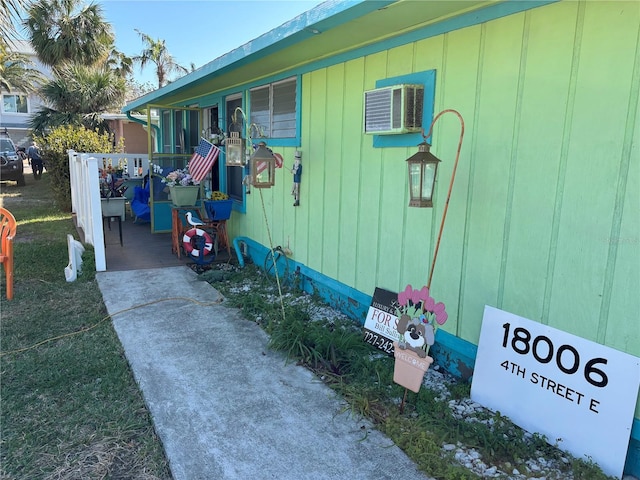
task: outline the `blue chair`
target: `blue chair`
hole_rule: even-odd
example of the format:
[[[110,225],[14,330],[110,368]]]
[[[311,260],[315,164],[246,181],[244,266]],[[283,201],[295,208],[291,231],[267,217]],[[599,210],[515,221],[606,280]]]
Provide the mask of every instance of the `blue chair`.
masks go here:
[[[135,186],[133,198],[131,201],[131,209],[135,217],[134,222],[135,224],[139,220],[146,222],[151,222],[151,215],[149,202],[150,194],[150,182],[147,181],[143,187]]]

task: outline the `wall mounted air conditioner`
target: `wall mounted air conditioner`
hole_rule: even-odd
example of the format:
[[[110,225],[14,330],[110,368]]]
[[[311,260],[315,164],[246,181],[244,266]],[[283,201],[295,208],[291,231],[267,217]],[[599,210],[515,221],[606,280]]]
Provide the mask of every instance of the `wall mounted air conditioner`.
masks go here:
[[[380,135],[387,134],[400,134],[416,132],[420,132],[422,128],[422,123],[424,96],[424,85],[401,84],[364,91],[364,133]]]

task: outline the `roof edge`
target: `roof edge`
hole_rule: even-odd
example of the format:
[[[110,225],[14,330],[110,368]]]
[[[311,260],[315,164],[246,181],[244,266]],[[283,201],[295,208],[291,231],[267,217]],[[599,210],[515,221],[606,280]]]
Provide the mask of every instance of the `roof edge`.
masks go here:
[[[161,88],[148,93],[124,106],[121,111],[125,113],[145,106],[150,103],[157,102],[159,98],[177,91],[183,87],[205,78],[218,71],[232,68],[235,63],[242,61],[246,62],[247,57],[257,55],[267,50],[271,52],[285,48],[299,41],[331,28],[367,14],[390,4],[394,3],[399,0],[329,0],[297,16],[278,27],[236,48]]]

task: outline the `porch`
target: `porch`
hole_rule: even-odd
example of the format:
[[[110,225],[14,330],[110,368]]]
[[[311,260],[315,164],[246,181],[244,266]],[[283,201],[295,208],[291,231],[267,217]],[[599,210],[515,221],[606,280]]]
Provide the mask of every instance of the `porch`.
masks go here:
[[[120,243],[118,221],[104,222],[104,231],[106,266],[106,271],[122,271],[169,267],[193,264],[194,260],[182,253],[179,259],[176,254],[172,253],[172,244],[171,233],[151,233],[150,223],[134,223],[132,218],[127,215],[126,220],[121,222],[122,232],[122,247]],[[238,263],[231,249],[231,259],[226,249],[221,248],[212,263]]]
[[[145,155],[82,153],[69,151],[69,160],[71,187],[72,207],[75,222],[81,242],[94,245],[96,271],[121,271],[182,265],[194,263],[193,259],[181,253],[181,259],[175,252],[176,248],[172,248],[172,232],[152,233],[152,221],[155,220],[156,231],[161,219],[170,231],[172,227],[171,206],[166,200],[158,203],[163,209],[165,216],[155,215],[152,204],[147,221],[138,219],[136,223],[130,207],[124,208],[126,198],[115,198],[111,201],[122,200],[114,204],[115,212],[123,211],[122,215],[105,217],[105,207],[102,203],[99,181],[99,169],[114,165],[122,165],[129,179],[142,181],[143,175],[149,171],[149,158]],[[233,250],[228,251],[221,243],[213,263],[227,263],[233,255]],[[179,234],[176,238],[176,247],[182,243]],[[153,194],[149,203],[153,203]]]

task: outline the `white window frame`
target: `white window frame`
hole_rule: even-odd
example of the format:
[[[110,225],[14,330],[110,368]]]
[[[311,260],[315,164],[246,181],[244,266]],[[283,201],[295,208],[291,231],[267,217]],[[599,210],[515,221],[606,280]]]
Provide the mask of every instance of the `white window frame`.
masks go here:
[[[17,114],[24,115],[28,114],[30,111],[30,107],[29,96],[25,94],[15,93],[7,93],[2,95],[2,109],[3,113]],[[5,97],[23,97],[25,100],[26,108],[26,112],[22,112],[15,110],[17,111],[7,110],[5,108]],[[17,102],[13,103],[17,106]]]

